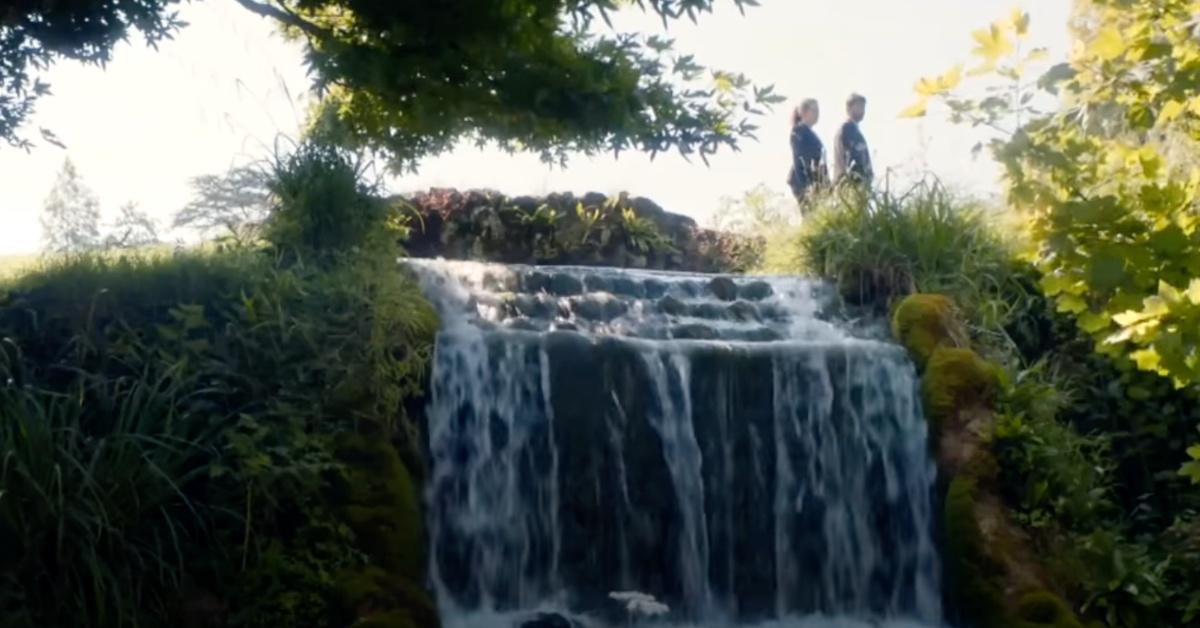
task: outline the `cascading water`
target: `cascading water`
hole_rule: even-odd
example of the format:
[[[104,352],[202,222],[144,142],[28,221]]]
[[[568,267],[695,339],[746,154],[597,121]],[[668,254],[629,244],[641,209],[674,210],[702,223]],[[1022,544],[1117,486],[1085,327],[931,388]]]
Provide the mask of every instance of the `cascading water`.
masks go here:
[[[540,613],[557,613],[550,625],[624,625],[627,618],[610,592],[641,591],[670,606],[670,614],[656,622],[685,626],[771,625],[780,627],[933,626],[941,624],[938,560],[932,537],[931,500],[934,477],[913,369],[901,348],[852,335],[820,312],[832,300],[823,285],[793,278],[733,278],[595,268],[544,268],[410,260],[442,316],[427,417],[432,474],[427,489],[432,582],[447,628],[520,626]]]

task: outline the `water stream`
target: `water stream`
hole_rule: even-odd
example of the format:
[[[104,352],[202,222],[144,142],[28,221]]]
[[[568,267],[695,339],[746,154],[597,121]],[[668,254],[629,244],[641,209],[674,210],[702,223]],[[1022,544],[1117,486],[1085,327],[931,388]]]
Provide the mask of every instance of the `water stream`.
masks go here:
[[[938,555],[932,539],[932,491],[934,476],[913,368],[902,349],[851,331],[831,317],[828,287],[796,278],[733,278],[596,268],[546,268],[410,260],[441,316],[427,426],[432,473],[426,489],[432,582],[447,628],[508,628],[541,618],[541,626],[625,626],[631,618],[610,592],[643,591],[669,607],[669,613],[645,624],[691,627],[852,628],[863,626],[938,626],[942,619]]]

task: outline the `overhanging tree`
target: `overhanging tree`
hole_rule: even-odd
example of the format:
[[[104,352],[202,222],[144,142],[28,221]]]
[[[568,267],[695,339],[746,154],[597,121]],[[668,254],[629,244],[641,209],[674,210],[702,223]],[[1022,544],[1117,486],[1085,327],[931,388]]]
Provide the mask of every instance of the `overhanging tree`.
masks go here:
[[[562,160],[572,150],[587,153],[633,149],[655,153],[671,150],[703,158],[722,147],[736,148],[739,140],[753,135],[752,117],[781,99],[769,88],[754,87],[743,75],[703,69],[691,56],[674,54],[668,39],[615,32],[607,23],[612,12],[634,3],[670,22],[710,12],[721,0],[259,0],[235,0],[243,7],[278,23],[288,35],[304,42],[307,64],[322,99],[313,116],[313,130],[341,142],[386,153],[397,167],[411,167],[417,158],[447,150],[460,140],[493,141],[506,149],[536,151],[547,159]],[[0,135],[16,146],[30,145],[19,129],[47,88],[36,73],[57,58],[69,58],[102,64],[110,59],[113,45],[137,30],[153,45],[182,27],[175,12],[178,0],[107,0],[91,3],[18,0],[12,9],[0,9]],[[743,8],[757,0],[725,0]]]

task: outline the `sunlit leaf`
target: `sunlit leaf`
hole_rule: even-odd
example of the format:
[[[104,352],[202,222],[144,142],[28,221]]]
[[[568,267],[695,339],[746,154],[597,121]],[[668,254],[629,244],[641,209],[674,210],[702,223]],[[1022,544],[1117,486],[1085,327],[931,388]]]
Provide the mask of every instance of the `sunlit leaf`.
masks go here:
[[[994,63],[1005,55],[1013,51],[1013,43],[1005,32],[994,24],[989,28],[973,31],[972,36],[978,44],[973,53],[990,63]]]
[[[1111,61],[1121,56],[1124,52],[1126,48],[1121,33],[1117,28],[1110,26],[1099,28],[1089,46],[1089,50],[1104,61]]]
[[[900,112],[899,117],[904,118],[918,118],[923,117],[927,114],[928,103],[927,99],[924,98],[906,108]]]
[[[1010,22],[1015,32],[1018,37],[1023,37],[1027,35],[1030,23],[1030,17],[1028,13],[1022,11],[1018,8],[1014,8],[1010,17]]]
[[[1140,370],[1149,371],[1158,371],[1161,360],[1161,357],[1155,348],[1151,347],[1150,348],[1134,351],[1130,355]]]

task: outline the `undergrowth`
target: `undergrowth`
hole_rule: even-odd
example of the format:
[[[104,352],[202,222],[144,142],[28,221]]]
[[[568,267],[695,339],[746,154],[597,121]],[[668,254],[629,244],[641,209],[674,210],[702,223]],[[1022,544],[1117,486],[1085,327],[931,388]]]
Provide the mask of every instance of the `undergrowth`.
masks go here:
[[[0,284],[0,616],[3,627],[90,626],[346,626],[359,612],[339,606],[335,587],[341,574],[368,566],[374,558],[328,493],[332,481],[349,473],[337,457],[337,438],[354,432],[396,447],[413,476],[421,473],[414,419],[404,409],[422,388],[438,320],[413,281],[396,267],[397,247],[385,238],[354,239],[373,230],[364,224],[331,240],[322,217],[363,206],[363,185],[349,185],[337,158],[313,148],[280,162],[303,177],[291,180],[292,197],[281,196],[268,248],[144,255],[79,256],[43,261],[39,267]]]

